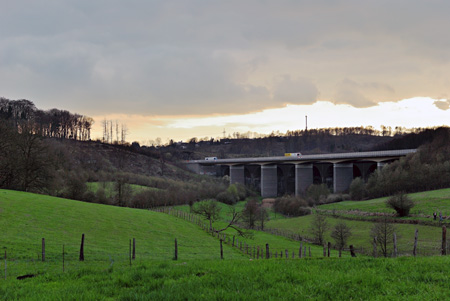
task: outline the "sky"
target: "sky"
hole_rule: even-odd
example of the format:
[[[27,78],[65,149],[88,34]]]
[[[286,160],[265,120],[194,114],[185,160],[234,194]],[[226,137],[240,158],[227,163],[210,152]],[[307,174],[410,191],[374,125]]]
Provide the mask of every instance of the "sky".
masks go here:
[[[356,126],[390,126],[419,127],[449,125],[450,111],[450,1],[444,0],[259,0],[231,1],[181,0],[129,0],[0,0],[0,95],[9,99],[30,99],[40,109],[59,108],[95,118],[93,138],[101,137],[101,120],[111,120],[127,126],[128,140],[148,144],[158,139],[163,143],[191,138],[222,137],[233,133],[285,131],[305,128],[307,115],[309,128]]]

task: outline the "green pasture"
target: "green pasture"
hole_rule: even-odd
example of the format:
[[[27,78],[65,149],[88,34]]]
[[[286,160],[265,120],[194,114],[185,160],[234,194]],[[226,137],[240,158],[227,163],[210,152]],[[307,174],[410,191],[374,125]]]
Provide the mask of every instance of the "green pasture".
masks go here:
[[[40,274],[33,278],[22,280],[0,280],[0,297],[6,300],[186,300],[385,300],[447,300],[450,289],[448,278],[448,267],[450,263],[450,257],[434,257],[422,258],[405,257],[396,259],[372,258],[334,258],[291,260],[280,259],[260,260],[199,260],[148,262],[131,266],[117,266],[102,268],[95,266],[83,268],[75,271]]]
[[[85,255],[86,261],[98,260],[111,261],[127,260],[129,252],[130,239],[136,238],[136,259],[172,259],[174,255],[174,240],[177,239],[179,256],[180,260],[191,259],[220,258],[220,246],[218,240],[212,237],[195,225],[166,214],[153,212],[148,210],[125,208],[75,201],[42,195],[4,190],[0,190],[0,227],[2,231],[0,238],[0,255],[6,249],[9,258],[23,261],[40,259],[42,237],[46,240],[46,259],[60,261],[62,256],[62,248],[64,244],[67,261],[76,260],[78,256],[82,234],[85,234]],[[246,258],[241,253],[225,245],[224,253],[227,258]]]
[[[450,188],[409,194],[408,195],[415,203],[415,207],[411,210],[410,214],[423,214],[431,217],[434,212],[440,213],[441,211],[444,216],[450,216]],[[326,210],[336,210],[351,211],[356,210],[366,212],[371,212],[396,213],[393,209],[386,207],[385,203],[388,198],[380,198],[363,201],[346,201],[318,206],[318,208]]]
[[[415,232],[417,228],[419,232],[418,239],[418,247],[417,252],[419,256],[439,255],[441,247],[442,231],[440,227],[426,226],[422,225],[400,224],[394,224],[396,228],[398,251],[400,255],[412,255]],[[344,222],[351,228],[352,234],[347,245],[353,245],[360,252],[367,254],[372,254],[373,247],[370,232],[374,223],[367,221],[356,221],[330,217],[327,217],[327,221],[331,228],[325,234],[326,241],[334,242],[330,236],[333,226],[340,222]],[[312,239],[310,228],[313,219],[313,215],[306,216],[282,220],[270,221],[267,225],[268,228],[278,229],[300,234],[301,236]]]
[[[221,233],[226,234],[226,240],[232,242],[234,235],[235,243],[241,242],[243,245],[242,249],[246,252],[245,245],[249,245],[249,252],[253,252],[258,246],[265,251],[266,244],[269,244],[269,250],[273,257],[276,252],[278,258],[282,252],[284,258],[287,249],[290,258],[293,252],[295,257],[298,257],[300,245],[300,242],[292,240],[282,236],[274,235],[266,232],[248,229],[245,229],[244,225],[240,224],[240,229],[244,230],[245,234],[242,238],[235,229],[229,228]],[[224,228],[228,225],[227,221],[231,219],[230,210],[231,206],[225,204],[219,203],[221,207],[220,220],[213,223],[213,228],[219,230]],[[307,253],[309,257],[309,251],[311,248],[311,257],[323,257],[323,247],[308,243],[302,242],[302,252],[304,255],[304,247],[307,247]],[[189,206],[176,206],[175,209],[185,212],[189,212]],[[332,250],[330,257],[337,257],[339,253],[335,250]],[[209,222],[205,219],[202,220],[207,229],[209,226]],[[241,209],[243,209],[243,204],[246,202],[241,202],[236,205],[241,205]],[[349,256],[348,252],[343,254],[344,257]]]
[[[229,205],[222,203],[218,202],[218,206],[221,208],[220,215],[220,220],[228,220],[228,219],[230,215],[229,213],[233,206],[235,208],[237,212],[242,212],[245,208],[246,202],[252,198],[247,198],[246,200],[237,202],[237,203],[233,205]],[[284,219],[288,218],[279,213],[274,212],[272,209],[267,209],[267,212],[269,216],[269,220]],[[174,208],[180,210],[184,212],[190,212],[190,209],[188,205],[181,205],[177,206],[174,206]],[[259,199],[258,202],[261,203],[262,199]]]
[[[88,190],[93,191],[91,192],[95,193],[101,188],[103,188],[105,192],[105,196],[108,197],[112,197],[115,195],[114,188],[114,182],[89,182],[87,183],[86,183]],[[158,190],[158,188],[156,188],[144,186],[133,184],[128,184],[133,194],[141,192],[147,190]]]

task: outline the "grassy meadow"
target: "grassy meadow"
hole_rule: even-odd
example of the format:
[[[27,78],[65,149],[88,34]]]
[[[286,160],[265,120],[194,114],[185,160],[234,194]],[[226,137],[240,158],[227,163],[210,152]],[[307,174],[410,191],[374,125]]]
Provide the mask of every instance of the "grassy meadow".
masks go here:
[[[44,237],[46,241],[46,259],[60,258],[64,244],[67,259],[76,258],[80,249],[81,235],[85,233],[85,256],[87,260],[110,260],[110,258],[128,258],[129,248],[129,239],[136,238],[137,258],[162,259],[172,259],[174,252],[174,240],[177,239],[180,259],[220,258],[218,241],[203,231],[197,226],[175,217],[160,213],[144,210],[110,206],[76,201],[35,194],[4,190],[0,190],[0,225],[2,232],[0,239],[0,249],[7,250],[8,258],[21,260],[36,259],[41,251],[41,241]],[[241,254],[230,248],[224,252],[230,258],[242,258]]]
[[[410,214],[413,215],[427,215],[429,220],[432,216],[433,212],[442,212],[443,216],[450,217],[450,188],[444,189],[408,194],[408,196],[414,201],[415,207],[411,209]],[[346,201],[318,206],[320,209],[329,210],[355,211],[370,212],[378,212],[394,214],[395,212],[393,209],[386,207],[385,203],[388,198],[380,198],[363,201]]]
[[[436,257],[420,258],[404,257],[395,259],[375,258],[334,258],[291,260],[280,259],[260,260],[191,260],[179,262],[169,261],[156,261],[130,266],[119,266],[111,268],[103,268],[92,266],[64,273],[47,273],[30,279],[9,281],[0,281],[0,298],[7,300],[170,300],[348,300],[447,300],[450,287],[448,279],[448,267],[450,263],[450,257]]]
[[[331,258],[324,258],[322,247],[304,243],[313,256],[298,260],[299,242],[265,232],[250,230],[249,236],[242,238],[232,229],[225,230],[225,234],[253,247],[269,244],[272,255],[271,259],[257,260],[224,243],[224,260],[220,259],[219,241],[195,224],[176,216],[151,211],[95,204],[8,190],[0,190],[0,226],[2,230],[0,237],[0,299],[10,300],[239,300],[273,299],[296,300],[306,299],[427,300],[447,298],[450,285],[448,279],[449,256],[423,256],[439,254],[441,231],[439,227],[397,224],[399,255],[411,254],[415,228],[419,229],[418,257],[407,256],[396,258],[373,258],[359,255],[353,259],[345,251],[342,258],[337,258],[337,251],[331,251]],[[273,214],[266,227],[291,231],[308,237],[312,216],[288,218]],[[351,227],[353,235],[348,242],[370,254],[371,244],[369,234],[372,223],[368,221],[344,221]],[[222,204],[221,219],[213,224],[217,230],[227,224],[229,206]],[[84,263],[78,260],[82,232],[86,235]],[[136,260],[129,261],[130,241],[136,238]],[[46,262],[41,261],[41,238],[46,240]],[[175,237],[178,242],[178,261],[173,260]],[[32,273],[37,276],[21,280],[15,277]],[[328,222],[332,225],[343,219],[328,217]],[[188,213],[189,206],[180,206],[176,208]],[[284,250],[289,250],[289,259],[284,256]],[[245,203],[241,202],[237,206],[241,211]],[[283,252],[283,258],[272,256]],[[437,196],[446,192],[436,191]],[[290,256],[295,251],[295,260]],[[64,244],[64,263],[62,252]],[[328,233],[326,238],[331,241]]]

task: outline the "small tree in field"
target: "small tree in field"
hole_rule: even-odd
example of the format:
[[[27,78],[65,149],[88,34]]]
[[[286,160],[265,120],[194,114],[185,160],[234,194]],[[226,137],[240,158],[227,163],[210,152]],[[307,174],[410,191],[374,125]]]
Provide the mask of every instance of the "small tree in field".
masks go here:
[[[246,224],[249,229],[253,229],[258,219],[259,208],[258,204],[256,200],[249,200],[246,204],[244,209],[242,212],[242,216],[243,220]]]
[[[394,209],[399,217],[403,217],[408,216],[410,211],[415,205],[413,201],[404,193],[400,193],[396,195],[391,197],[386,201],[386,205],[391,208]]]
[[[193,207],[193,212],[202,216],[209,221],[210,225],[210,231],[212,231],[212,223],[218,219],[221,209],[222,208],[218,206],[218,202],[210,200],[211,201],[204,201],[195,203]]]
[[[393,243],[394,233],[395,233],[395,229],[394,225],[388,222],[387,218],[384,218],[381,222],[375,223],[371,230],[371,235],[373,239],[381,250],[382,253],[384,257],[388,257],[388,250],[389,246]]]
[[[343,249],[347,243],[348,240],[352,234],[350,228],[343,222],[339,222],[341,223],[336,224],[332,231],[331,236],[335,241],[337,248],[338,246],[339,252],[339,257],[341,257],[341,254]]]
[[[327,221],[325,216],[319,213],[315,213],[312,221],[310,226],[310,230],[317,244],[323,245],[325,232],[329,229],[329,225]]]

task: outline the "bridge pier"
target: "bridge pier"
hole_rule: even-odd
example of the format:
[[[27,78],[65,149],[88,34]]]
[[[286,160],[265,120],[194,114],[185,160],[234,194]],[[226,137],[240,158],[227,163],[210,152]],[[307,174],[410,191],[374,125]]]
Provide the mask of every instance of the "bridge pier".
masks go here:
[[[305,194],[307,188],[312,184],[313,184],[313,164],[296,164],[295,167],[295,195],[298,196]]]
[[[345,192],[343,191],[348,191],[348,190],[353,179],[353,163],[335,163],[333,166],[333,187],[334,193]]]
[[[273,197],[277,197],[277,192],[278,194],[277,188],[278,184],[277,177],[277,165],[262,165],[261,168],[261,196],[264,198]]]
[[[388,164],[384,162],[377,162],[377,169],[380,170],[386,165]]]
[[[244,166],[242,165],[231,165],[230,168],[230,184],[233,184],[238,183],[244,185],[245,185],[245,179],[244,170]]]

